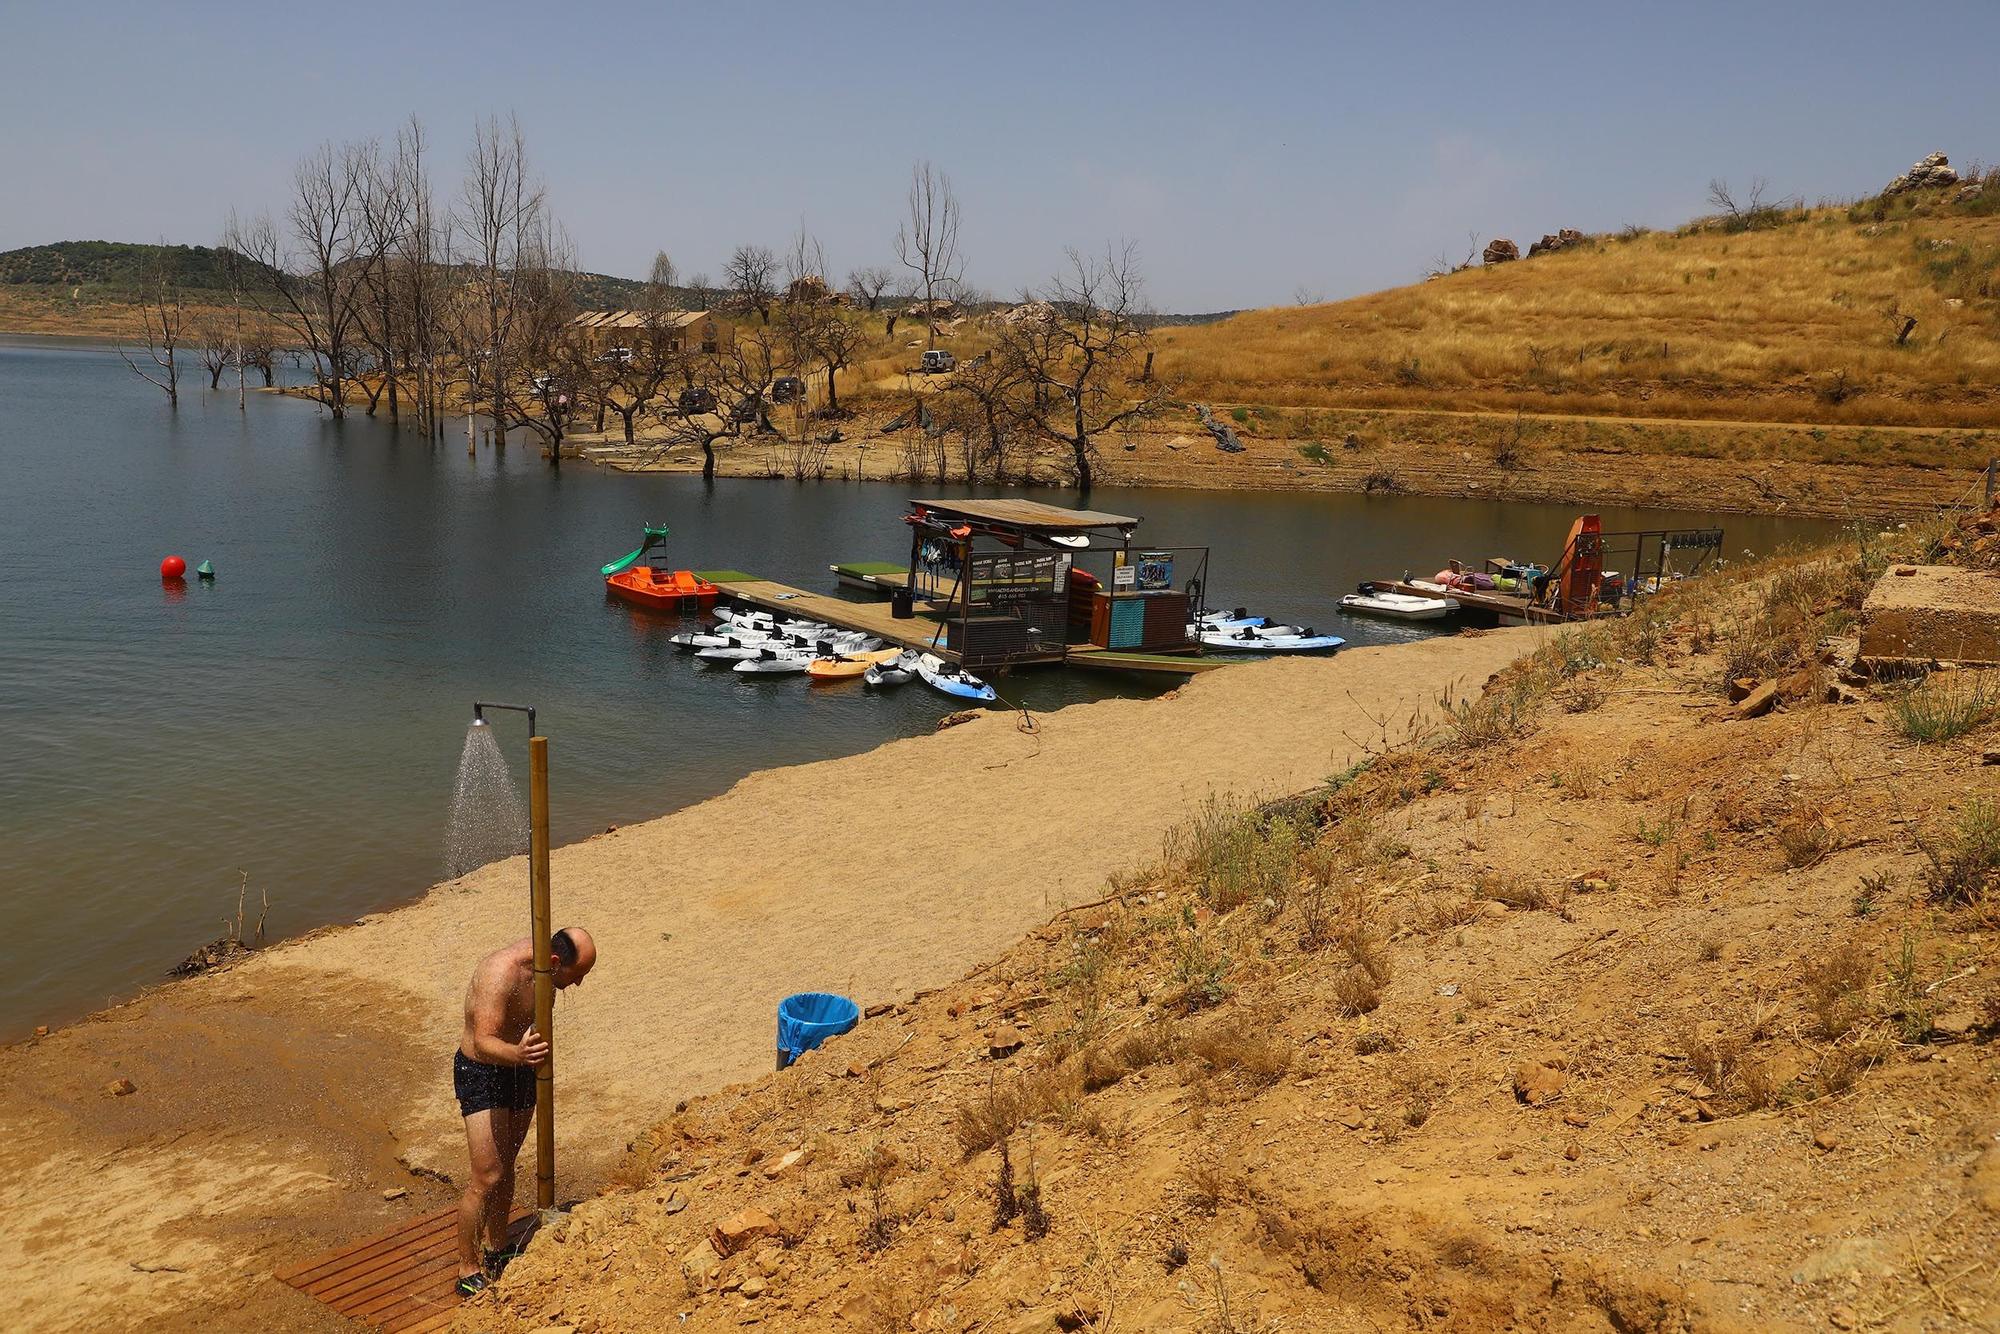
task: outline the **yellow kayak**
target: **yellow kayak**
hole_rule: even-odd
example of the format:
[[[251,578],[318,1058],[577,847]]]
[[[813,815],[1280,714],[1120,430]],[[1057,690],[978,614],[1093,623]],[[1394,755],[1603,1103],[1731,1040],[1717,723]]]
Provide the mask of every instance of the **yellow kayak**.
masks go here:
[[[839,680],[861,677],[870,665],[889,663],[905,651],[898,646],[879,650],[812,660],[807,669],[810,678],[816,680]]]

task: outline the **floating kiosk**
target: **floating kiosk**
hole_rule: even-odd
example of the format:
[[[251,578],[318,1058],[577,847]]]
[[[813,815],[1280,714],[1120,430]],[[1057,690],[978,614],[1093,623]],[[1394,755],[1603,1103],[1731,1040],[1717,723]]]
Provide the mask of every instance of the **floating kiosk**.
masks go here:
[[[911,500],[903,519],[909,530],[909,557],[901,566],[878,561],[830,566],[841,585],[887,595],[888,601],[861,602],[809,592],[733,571],[698,572],[721,587],[723,597],[785,615],[819,620],[980,670],[1045,665],[1189,675],[1226,665],[1226,660],[1203,657],[1188,628],[1208,580],[1209,548],[1136,543],[1137,518],[1014,499],[972,500]]]

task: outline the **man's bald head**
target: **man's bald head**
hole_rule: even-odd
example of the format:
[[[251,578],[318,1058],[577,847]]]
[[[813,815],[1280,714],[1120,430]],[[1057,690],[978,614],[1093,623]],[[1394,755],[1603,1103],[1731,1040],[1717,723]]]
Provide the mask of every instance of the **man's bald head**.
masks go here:
[[[580,927],[566,927],[554,933],[550,945],[557,988],[565,988],[579,983],[594,965],[597,951],[593,939],[588,931]]]

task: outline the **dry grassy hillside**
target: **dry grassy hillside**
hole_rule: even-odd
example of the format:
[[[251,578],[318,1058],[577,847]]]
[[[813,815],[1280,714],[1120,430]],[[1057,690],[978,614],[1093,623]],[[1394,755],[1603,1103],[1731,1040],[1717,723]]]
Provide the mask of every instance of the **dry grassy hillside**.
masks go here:
[[[454,1328],[496,1334],[653,1328],[1235,1334],[1277,1330],[1987,1330],[2000,1308],[2000,1124],[1993,1099],[1999,1019],[2000,767],[1986,765],[2000,694],[1967,671],[1875,685],[1842,667],[1838,638],[1891,551],[1874,542],[1777,561],[1728,585],[1692,583],[1637,618],[1560,635],[1471,700],[1443,701],[1426,721],[1385,720],[1379,757],[1313,792],[1257,809],[1219,803],[1170,842],[1164,864],[1067,913],[961,983],[876,1014],[788,1071],[695,1100],[633,1141],[623,1183],[541,1236]],[[1723,683],[1746,674],[1783,682],[1782,704],[1764,713],[1728,704]],[[1936,531],[1899,538],[1899,556],[1934,557],[1953,545]],[[1969,545],[1992,547],[1990,515]]]
[[[1250,405],[1515,410],[1572,414],[1920,425],[2000,424],[2000,216],[1939,201],[1927,209],[1824,208],[1793,214],[1776,225],[1734,232],[1715,225],[1591,238],[1578,247],[1326,305],[1257,311],[1205,326],[1164,330],[1160,366],[1188,398]],[[1894,310],[1918,321],[1906,343],[1898,346]]]

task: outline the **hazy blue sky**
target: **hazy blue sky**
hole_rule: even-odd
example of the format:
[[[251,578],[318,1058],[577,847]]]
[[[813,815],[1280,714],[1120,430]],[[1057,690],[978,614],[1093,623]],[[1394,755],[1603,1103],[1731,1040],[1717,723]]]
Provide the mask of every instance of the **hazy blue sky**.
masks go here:
[[[952,174],[964,205],[971,280],[1003,296],[1049,275],[1066,246],[1137,240],[1156,306],[1178,312],[1288,302],[1298,287],[1336,297],[1412,280],[1439,251],[1462,257],[1468,231],[1527,242],[1547,230],[1672,224],[1703,210],[1708,179],[1768,177],[1776,193],[1845,197],[1874,190],[1926,151],[2000,159],[1996,0],[1548,5],[1494,3],[1254,4],[624,4],[81,5],[0,0],[0,248],[75,238],[212,242],[229,208],[280,208],[295,158],[321,140],[390,135],[409,112],[427,122],[445,186],[480,114],[515,111],[585,267],[638,277],[658,248],[711,275],[741,240],[780,246],[801,220],[823,240],[834,272],[888,260],[910,162],[928,156]]]

